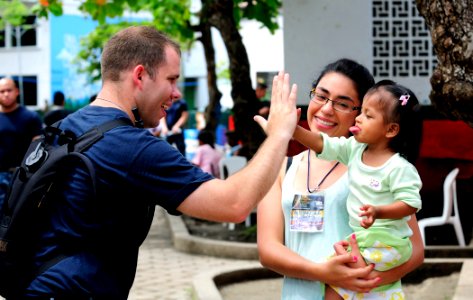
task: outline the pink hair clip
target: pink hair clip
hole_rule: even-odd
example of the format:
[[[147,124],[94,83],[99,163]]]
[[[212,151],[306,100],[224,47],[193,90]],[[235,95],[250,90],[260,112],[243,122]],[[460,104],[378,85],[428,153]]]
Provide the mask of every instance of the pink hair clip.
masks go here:
[[[403,95],[398,99],[403,102],[400,104],[403,106],[405,106],[406,105],[410,97],[410,95],[409,94],[405,94]]]

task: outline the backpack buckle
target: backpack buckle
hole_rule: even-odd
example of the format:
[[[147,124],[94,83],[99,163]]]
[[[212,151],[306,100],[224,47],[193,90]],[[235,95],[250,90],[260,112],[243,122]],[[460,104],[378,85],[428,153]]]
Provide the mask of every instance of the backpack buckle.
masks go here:
[[[25,161],[25,164],[26,168],[29,172],[33,172],[36,171],[47,158],[48,157],[48,153],[44,148],[43,142],[39,142],[37,146],[34,151],[29,154]]]

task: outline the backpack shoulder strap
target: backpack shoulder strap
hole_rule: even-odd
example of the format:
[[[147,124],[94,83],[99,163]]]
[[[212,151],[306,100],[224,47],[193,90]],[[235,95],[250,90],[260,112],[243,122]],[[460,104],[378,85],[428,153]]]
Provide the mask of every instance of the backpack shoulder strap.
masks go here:
[[[116,127],[123,126],[132,126],[131,120],[127,118],[118,118],[120,119],[115,119],[104,123],[98,126],[94,127],[82,135],[78,137],[74,147],[75,152],[82,152],[89,148],[90,146],[103,137],[104,133]]]
[[[112,120],[93,128],[82,135],[77,139],[75,150],[77,152],[71,152],[70,155],[78,157],[85,164],[92,179],[93,192],[96,193],[96,187],[95,170],[92,164],[87,157],[80,152],[85,150],[102,137],[104,133],[114,128],[119,126],[123,126],[132,125],[131,120],[123,118]],[[63,254],[59,254],[42,264],[38,269],[33,272],[32,276],[33,280],[35,278],[59,262],[68,257],[68,255]]]

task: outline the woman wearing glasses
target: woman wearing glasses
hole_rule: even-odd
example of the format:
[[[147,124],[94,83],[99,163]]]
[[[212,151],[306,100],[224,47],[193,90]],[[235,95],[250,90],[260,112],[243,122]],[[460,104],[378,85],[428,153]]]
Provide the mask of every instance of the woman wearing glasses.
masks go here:
[[[305,151],[293,157],[288,171],[284,165],[275,183],[258,206],[258,245],[260,260],[264,266],[285,276],[282,291],[282,299],[324,299],[325,283],[360,292],[367,292],[378,286],[396,281],[419,266],[423,261],[423,245],[414,214],[409,223],[414,234],[411,238],[413,245],[413,253],[411,260],[396,268],[382,273],[373,270],[371,266],[356,269],[348,267],[348,264],[362,258],[340,253],[338,257],[327,260],[334,250],[333,245],[348,236],[351,230],[348,224],[348,214],[346,208],[346,201],[348,193],[348,179],[346,166],[335,161],[325,161],[317,159],[313,151]],[[313,83],[313,87],[310,92],[310,102],[307,112],[307,120],[310,128],[323,132],[330,136],[349,136],[349,128],[354,125],[355,118],[358,114],[364,94],[374,83],[374,79],[366,68],[349,59],[341,59],[326,66],[319,77]],[[356,241],[352,240],[351,245],[357,248]]]

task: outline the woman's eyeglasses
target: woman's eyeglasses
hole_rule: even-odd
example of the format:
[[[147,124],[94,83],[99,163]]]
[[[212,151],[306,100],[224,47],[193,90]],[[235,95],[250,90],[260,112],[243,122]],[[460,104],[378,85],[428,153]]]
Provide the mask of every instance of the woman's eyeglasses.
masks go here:
[[[330,99],[321,94],[317,93],[315,88],[310,91],[309,96],[310,96],[310,100],[317,104],[322,105],[326,104],[329,101],[331,101],[332,106],[334,110],[345,113],[349,113],[353,111],[359,110],[362,108],[354,106],[351,100],[345,100],[341,99],[335,100]]]

